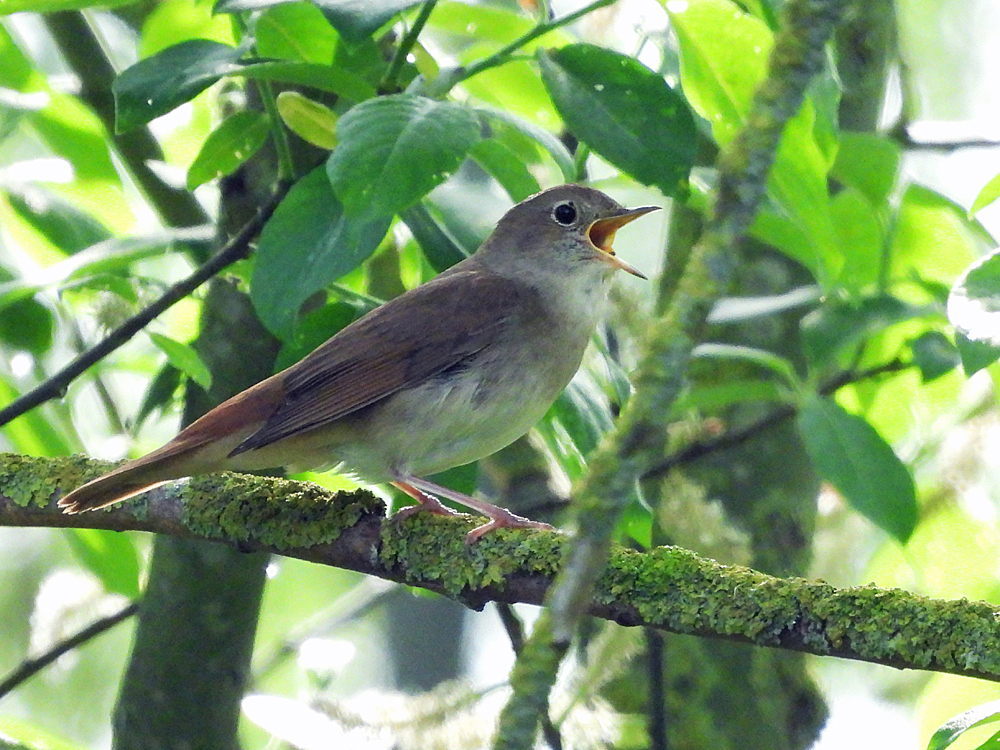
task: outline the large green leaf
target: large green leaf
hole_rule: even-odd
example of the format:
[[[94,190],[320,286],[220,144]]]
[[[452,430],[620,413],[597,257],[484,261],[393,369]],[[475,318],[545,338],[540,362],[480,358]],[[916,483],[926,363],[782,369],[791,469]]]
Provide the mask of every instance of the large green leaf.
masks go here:
[[[552,52],[539,50],[538,57],[544,82],[557,109],[573,134],[612,164],[645,184],[656,186],[666,194],[675,194],[685,182],[694,161],[697,137],[693,117],[684,99],[669,87],[663,78],[632,58],[596,45],[574,44]]]
[[[186,375],[207,391],[211,388],[212,376],[211,371],[192,346],[163,335],[153,332],[149,332],[149,337],[156,346],[167,355],[168,360],[173,367]]]
[[[186,41],[166,49],[129,67],[116,78],[112,86],[116,110],[116,132],[121,133],[146,123],[191,99],[234,68],[243,51],[225,44],[203,39]]]
[[[339,120],[337,132],[338,143],[327,163],[329,180],[347,215],[392,215],[414,204],[457,169],[470,149],[479,139],[479,123],[476,114],[470,109],[461,105],[408,94],[375,98],[354,107]]]
[[[232,173],[256,153],[266,140],[269,130],[269,121],[266,115],[258,111],[241,111],[227,118],[208,136],[188,170],[187,181],[187,188],[191,190],[209,181]]]
[[[913,480],[908,470],[889,445],[865,419],[847,412],[831,400],[816,396],[803,403],[797,419],[797,426],[807,452],[820,476],[833,485],[853,508],[903,543],[909,539],[917,523],[916,495]]]
[[[64,253],[72,254],[111,237],[110,231],[98,220],[72,203],[38,185],[7,186],[7,199],[13,211],[29,224],[50,243]]]
[[[143,124],[171,110],[192,98],[222,77],[232,75],[268,80],[278,80],[312,87],[342,95],[354,101],[360,101],[374,95],[374,89],[360,78],[346,71],[329,66],[305,62],[259,60],[241,61],[244,50],[205,39],[195,39],[180,43],[139,62],[122,72],[112,85],[116,106],[116,131],[121,133]]]
[[[331,282],[352,270],[373,253],[389,228],[390,216],[350,217],[332,190],[324,168],[320,167],[312,171],[292,188],[263,229],[258,244],[250,288],[251,299],[264,324],[282,340],[287,341],[292,337],[298,311],[304,301]]]
[[[960,334],[957,342],[964,369],[970,375],[1000,359],[1000,250],[975,263],[957,280],[949,295],[947,309],[949,319]]]
[[[970,729],[1000,720],[1000,701],[995,701],[977,706],[951,718],[935,731],[928,743],[927,750],[944,750],[950,747],[961,736]],[[982,748],[995,747],[997,742],[997,734],[986,743],[978,747]]]
[[[264,57],[286,59],[329,65],[333,59],[337,41],[337,34],[322,13],[313,3],[295,2],[270,8],[259,17],[254,26],[257,53]]]

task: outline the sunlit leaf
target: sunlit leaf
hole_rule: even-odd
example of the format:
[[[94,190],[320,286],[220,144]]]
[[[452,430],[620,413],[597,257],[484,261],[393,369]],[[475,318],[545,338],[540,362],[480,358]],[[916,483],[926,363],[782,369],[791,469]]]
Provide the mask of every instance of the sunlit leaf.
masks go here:
[[[884,205],[895,185],[900,165],[900,146],[888,138],[879,134],[841,131],[839,135],[839,146],[830,176],[859,191],[876,207]]]
[[[847,412],[833,401],[815,395],[802,405],[797,420],[797,426],[807,452],[820,476],[834,486],[853,508],[903,543],[909,539],[918,521],[915,488],[911,474],[889,445],[865,419]]]
[[[196,39],[186,41],[166,49],[129,67],[118,76],[112,86],[116,104],[116,131],[122,133],[170,111],[193,97],[224,76],[232,75],[269,80],[276,80],[314,87],[360,101],[373,95],[375,90],[357,76],[342,69],[307,62],[254,60],[241,62],[244,50],[209,40]]]
[[[251,299],[264,324],[283,341],[290,340],[299,309],[304,301],[327,285],[355,268],[375,251],[389,227],[391,217],[383,216],[355,218],[347,215],[331,187],[324,167],[318,167],[297,183],[278,207],[262,231],[258,244],[250,289]]]
[[[474,111],[461,105],[408,94],[375,98],[353,108],[340,118],[337,131],[338,144],[327,162],[329,180],[347,215],[392,215],[414,204],[457,169],[470,149],[479,139],[479,123]]]
[[[765,78],[767,57],[773,44],[773,33],[765,23],[747,14],[729,0],[701,0],[668,8],[681,48],[681,80],[684,93],[694,110],[710,123],[714,138],[722,146],[726,146],[746,123],[756,89]],[[806,265],[824,286],[832,283],[834,273],[843,263],[830,212],[827,176],[830,167],[827,144],[822,149],[815,138],[815,109],[808,98],[785,126],[768,181],[769,194],[791,221],[799,227],[809,244],[809,258],[798,252],[795,258]]]
[[[857,295],[875,288],[878,282],[883,264],[884,238],[880,222],[868,199],[857,190],[849,187],[840,190],[830,203],[830,209],[835,228],[835,234],[843,261],[836,274],[836,284],[852,295]]]
[[[170,47],[129,67],[116,78],[112,86],[115,99],[116,132],[123,133],[166,113],[195,96],[234,68],[243,51],[228,45],[204,39],[193,39]]]
[[[996,201],[1000,196],[1000,174],[997,174],[984,186],[973,202],[969,210],[969,218],[973,217],[980,210]]]
[[[337,34],[322,13],[313,3],[296,2],[271,7],[256,20],[255,28],[257,53],[263,57],[297,60],[327,65],[331,64],[337,41]]]
[[[974,263],[956,282],[949,296],[947,308],[948,318],[961,335],[957,341],[965,372],[970,375],[1000,358],[1000,250]]]
[[[90,214],[77,208],[74,204],[37,185],[24,185],[7,189],[7,199],[12,209],[50,243],[66,254],[72,254],[84,248],[110,238],[111,234],[105,226]]]
[[[961,736],[970,729],[1000,720],[1000,701],[995,701],[977,706],[951,718],[937,729],[928,742],[927,750],[944,750],[949,747]],[[980,747],[987,747],[988,743]]]
[[[665,194],[675,194],[685,181],[694,161],[697,137],[693,117],[684,99],[669,87],[663,78],[632,58],[596,45],[574,44],[552,52],[539,51],[538,58],[544,82],[558,110],[572,133],[610,163],[645,184],[658,186]]]
[[[278,111],[285,124],[299,137],[320,148],[331,150],[335,147],[337,142],[336,133],[337,115],[329,108],[295,91],[283,91],[277,97]]]
[[[937,310],[911,305],[889,295],[880,294],[860,299],[856,302],[832,300],[811,312],[802,319],[801,328],[803,349],[810,362],[815,366],[822,366],[836,359],[838,355],[853,356],[855,348],[872,335],[892,325],[915,318],[941,315]]]
[[[170,363],[201,386],[206,391],[210,389],[212,380],[211,372],[196,351],[190,346],[161,334],[150,332],[149,336],[153,343],[166,354]]]
[[[256,111],[240,111],[227,118],[207,137],[194,161],[188,169],[187,186],[190,191],[207,182],[232,173],[256,153],[265,142],[269,132],[269,121],[264,113]]]

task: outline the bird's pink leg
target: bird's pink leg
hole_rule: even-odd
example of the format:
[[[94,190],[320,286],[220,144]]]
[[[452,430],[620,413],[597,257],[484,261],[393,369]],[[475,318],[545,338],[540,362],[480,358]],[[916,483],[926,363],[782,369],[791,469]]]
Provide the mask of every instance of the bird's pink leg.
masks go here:
[[[551,530],[555,528],[548,524],[531,520],[514,514],[503,508],[411,475],[399,475],[392,484],[418,501],[419,505],[401,509],[395,516],[404,518],[423,509],[441,515],[454,514],[454,512],[442,505],[436,496],[444,497],[476,511],[488,518],[488,522],[474,529],[467,534],[466,540],[469,544],[495,528],[533,528]]]

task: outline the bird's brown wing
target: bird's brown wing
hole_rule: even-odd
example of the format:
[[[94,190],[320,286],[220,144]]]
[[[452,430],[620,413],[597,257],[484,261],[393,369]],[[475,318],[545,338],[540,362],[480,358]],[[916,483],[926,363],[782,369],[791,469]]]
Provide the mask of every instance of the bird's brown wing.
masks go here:
[[[241,443],[231,455],[265,446],[296,433],[318,428],[451,368],[493,343],[509,323],[514,312],[533,301],[523,299],[531,293],[503,278],[477,270],[460,271],[456,269],[382,306],[334,336],[301,361],[283,373],[284,400],[261,428]]]

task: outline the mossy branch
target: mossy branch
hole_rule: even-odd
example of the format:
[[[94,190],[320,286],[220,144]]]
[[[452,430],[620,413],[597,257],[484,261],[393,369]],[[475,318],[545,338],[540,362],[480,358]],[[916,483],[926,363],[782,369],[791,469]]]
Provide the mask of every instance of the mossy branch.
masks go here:
[[[267,551],[372,575],[441,593],[479,610],[489,601],[540,604],[558,569],[566,538],[555,532],[500,530],[469,546],[464,536],[478,521],[468,517],[438,517],[419,513],[401,523],[386,520],[382,503],[367,492],[334,494],[308,483],[225,473],[167,485],[111,509],[72,516],[61,513],[54,503],[66,490],[106,470],[110,464],[79,457],[47,459],[0,453],[0,526],[84,528],[145,531],[218,541],[249,551]],[[743,567],[720,565],[681,548],[663,547],[644,553],[614,546],[586,608],[589,614],[630,626],[646,625],[664,631],[728,639],[751,644],[908,668],[957,674],[1000,682],[1000,608],[984,602],[934,600],[901,590],[867,586],[839,589],[822,582],[772,577]]]

